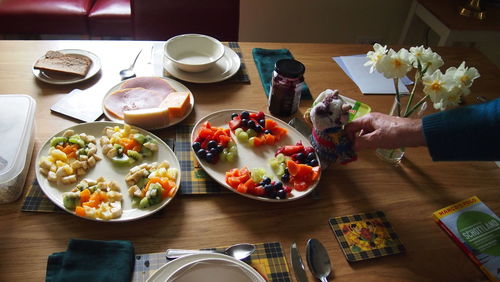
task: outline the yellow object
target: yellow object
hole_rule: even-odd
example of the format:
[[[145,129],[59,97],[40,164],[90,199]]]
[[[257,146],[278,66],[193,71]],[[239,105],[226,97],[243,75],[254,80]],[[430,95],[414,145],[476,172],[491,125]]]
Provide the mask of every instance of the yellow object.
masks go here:
[[[171,118],[184,116],[190,105],[190,93],[188,92],[173,92],[168,95],[166,99],[161,103],[160,108],[167,107],[168,109],[169,117]]]
[[[156,129],[168,126],[169,120],[169,109],[166,107],[162,107],[160,108],[152,108],[140,109],[128,111],[124,111],[124,122],[127,124],[131,124],[146,129]]]

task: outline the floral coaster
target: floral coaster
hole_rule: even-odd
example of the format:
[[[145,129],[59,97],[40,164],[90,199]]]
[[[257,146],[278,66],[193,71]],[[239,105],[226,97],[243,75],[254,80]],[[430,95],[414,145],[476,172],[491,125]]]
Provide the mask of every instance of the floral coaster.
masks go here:
[[[405,248],[400,241],[397,235],[392,228],[391,224],[387,220],[384,213],[381,210],[376,212],[337,217],[329,219],[330,225],[348,261],[352,262],[405,252]]]

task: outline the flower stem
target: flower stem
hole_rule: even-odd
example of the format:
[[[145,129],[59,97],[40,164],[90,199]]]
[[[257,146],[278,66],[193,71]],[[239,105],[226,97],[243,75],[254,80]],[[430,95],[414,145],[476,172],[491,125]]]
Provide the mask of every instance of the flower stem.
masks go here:
[[[409,117],[419,106],[423,104],[429,95],[425,95],[422,99],[417,102],[407,113],[406,111],[404,117]]]
[[[414,96],[414,93],[416,89],[417,85],[419,82],[421,76],[418,70],[417,71],[415,74],[415,81],[412,89],[407,103],[406,106],[404,114],[405,117],[409,115],[408,113]]]
[[[399,89],[398,84],[398,78],[395,78],[393,79],[396,93],[395,100],[396,98],[396,104],[397,116],[400,117],[401,115],[401,105]]]

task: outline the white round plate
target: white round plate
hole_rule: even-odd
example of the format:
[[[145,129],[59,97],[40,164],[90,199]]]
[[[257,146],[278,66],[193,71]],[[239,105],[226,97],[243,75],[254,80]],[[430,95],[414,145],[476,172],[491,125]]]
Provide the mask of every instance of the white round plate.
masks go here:
[[[227,79],[231,77],[236,74],[240,67],[241,62],[238,54],[228,47],[224,45],[225,49],[225,53],[223,57],[216,62],[215,66],[206,71],[200,72],[189,72],[183,71],[175,67],[171,61],[164,57],[164,67],[168,73],[175,77],[184,81],[196,83],[210,83],[219,82]]]
[[[243,196],[261,201],[274,202],[283,202],[295,200],[305,197],[313,191],[319,182],[321,177],[306,190],[302,191],[292,190],[291,195],[285,199],[273,199],[240,192],[228,185],[225,181],[225,173],[231,169],[236,168],[240,169],[246,167],[249,169],[258,168],[262,168],[266,170],[266,174],[274,180],[278,179],[267,161],[274,156],[277,149],[282,146],[289,145],[294,145],[300,140],[304,146],[312,146],[309,140],[294,128],[279,119],[266,114],[265,118],[275,120],[280,127],[287,129],[288,133],[283,137],[274,146],[266,145],[262,145],[258,147],[253,147],[246,143],[241,143],[231,130],[231,136],[237,145],[238,155],[235,162],[232,163],[219,161],[215,164],[208,163],[204,160],[200,160],[194,152],[194,154],[203,169],[215,180],[220,184],[230,190]],[[191,144],[195,140],[198,133],[204,122],[209,121],[212,126],[216,127],[229,128],[228,123],[231,119],[231,114],[245,111],[257,113],[258,111],[239,109],[227,109],[210,114],[199,120],[193,129],[191,136]]]
[[[102,155],[102,148],[99,144],[100,137],[103,136],[103,129],[107,126],[118,126],[123,127],[123,124],[119,124],[111,122],[93,122],[91,123],[84,123],[68,128],[57,133],[53,136],[61,136],[66,130],[71,129],[78,133],[85,133],[89,135],[93,135],[97,141],[98,155],[103,158],[96,163],[95,167],[89,170],[87,174],[79,178],[78,182],[85,178],[94,180],[101,176],[107,181],[114,180],[119,184],[123,199],[122,205],[123,209],[123,214],[118,218],[109,220],[105,220],[83,217],[90,220],[110,222],[124,222],[139,219],[150,215],[158,211],[167,205],[175,196],[166,199],[161,203],[145,209],[132,208],[131,198],[128,193],[128,187],[125,181],[125,177],[131,168],[141,162],[137,162],[129,166],[117,166],[113,164],[111,160]],[[77,215],[72,211],[68,210],[64,207],[62,199],[62,194],[69,191],[75,187],[77,183],[59,186],[54,183],[48,181],[46,177],[39,172],[38,165],[42,156],[47,156],[50,146],[51,136],[42,146],[37,156],[36,163],[36,174],[37,180],[42,190],[51,201],[62,209],[72,214]],[[176,182],[177,188],[177,192],[180,187],[181,171],[179,161],[173,152],[160,138],[149,132],[139,128],[131,126],[141,133],[153,137],[158,143],[158,151],[154,152],[153,156],[146,158],[142,161],[147,163],[164,161],[165,160],[169,162],[171,167],[177,168],[179,172]]]
[[[186,112],[182,117],[172,119],[167,126],[161,128],[166,128],[177,124],[186,118],[191,112],[194,107],[194,97],[190,90],[185,86],[179,82],[175,80],[169,78],[161,77],[156,77],[163,79],[168,83],[178,92],[190,92],[190,104],[189,108]],[[102,108],[104,113],[106,117],[112,121],[119,123],[124,123],[124,120],[117,117],[112,114],[105,108],[104,104],[104,100],[115,91],[119,90],[122,85],[126,80],[119,83],[110,89],[106,94],[103,99]],[[156,129],[161,129],[159,128],[153,128]]]
[[[84,56],[88,58],[92,61],[89,71],[85,77],[76,77],[64,78],[66,77],[52,75],[40,70],[36,69],[33,66],[32,69],[33,73],[36,78],[47,83],[61,85],[77,83],[89,79],[99,72],[101,68],[101,62],[98,56],[91,52],[85,50],[77,49],[65,49],[56,51],[66,54],[75,54]],[[45,55],[41,57],[42,59]]]
[[[167,281],[172,282],[203,281],[206,282],[230,282],[234,281],[243,282],[264,282],[266,281],[257,271],[247,264],[229,256],[215,253],[213,254],[196,254],[183,256],[167,263],[160,268],[152,275],[148,278],[147,282],[163,282]]]

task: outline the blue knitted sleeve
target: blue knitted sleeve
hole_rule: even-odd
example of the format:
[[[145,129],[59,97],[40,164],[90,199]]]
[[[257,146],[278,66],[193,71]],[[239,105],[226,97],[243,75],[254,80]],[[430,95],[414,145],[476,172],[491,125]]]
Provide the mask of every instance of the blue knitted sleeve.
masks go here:
[[[486,103],[461,107],[451,110],[435,113],[424,117],[422,122],[424,134],[431,157],[435,161],[500,161],[500,97],[494,100]]]

